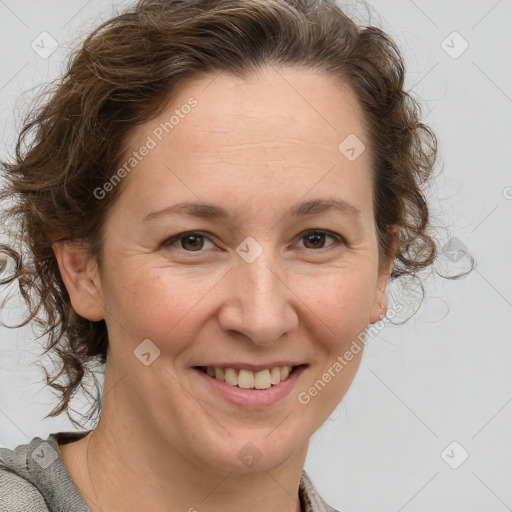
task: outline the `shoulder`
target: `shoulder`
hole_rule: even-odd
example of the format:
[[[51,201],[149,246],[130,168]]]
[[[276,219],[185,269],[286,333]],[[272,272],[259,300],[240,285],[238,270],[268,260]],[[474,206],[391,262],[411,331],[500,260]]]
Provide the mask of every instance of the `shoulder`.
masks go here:
[[[90,512],[79,491],[75,485],[62,459],[59,444],[79,439],[89,432],[61,432],[50,434],[45,441],[39,437],[34,438],[26,444],[20,445],[13,449],[0,448],[0,512],[47,512],[55,510],[60,510],[78,512]]]
[[[0,448],[0,512],[50,512],[43,496],[36,486],[32,481],[27,462],[28,445],[22,445],[12,450],[4,448]]]

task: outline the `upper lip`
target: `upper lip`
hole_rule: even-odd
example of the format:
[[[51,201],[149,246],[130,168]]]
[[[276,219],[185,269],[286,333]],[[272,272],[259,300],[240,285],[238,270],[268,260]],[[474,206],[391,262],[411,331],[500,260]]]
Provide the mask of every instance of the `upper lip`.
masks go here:
[[[266,369],[271,369],[277,367],[291,366],[294,367],[305,365],[305,363],[300,362],[280,360],[256,365],[247,363],[239,362],[233,362],[211,363],[196,365],[193,367],[200,367],[223,368],[230,368],[243,369],[255,372],[262,371]]]

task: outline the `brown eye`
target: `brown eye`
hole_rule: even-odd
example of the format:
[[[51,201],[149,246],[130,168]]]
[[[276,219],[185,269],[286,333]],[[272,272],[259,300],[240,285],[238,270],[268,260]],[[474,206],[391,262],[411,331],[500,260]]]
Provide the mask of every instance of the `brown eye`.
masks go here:
[[[170,246],[175,246],[179,249],[182,249],[188,252],[200,252],[204,247],[205,241],[210,239],[199,232],[184,232],[186,233],[181,233],[167,240],[163,245],[167,247]]]
[[[187,250],[191,250],[193,251],[201,249],[204,243],[202,235],[194,234],[189,234],[184,236],[179,240],[182,241],[182,247]]]
[[[314,230],[308,232],[300,238],[305,241],[304,242],[305,247],[309,249],[325,249],[324,245],[327,238],[332,238],[336,240],[340,241],[339,237],[330,234],[325,231],[319,230]]]
[[[317,232],[313,232],[303,237],[303,239],[305,242],[305,246],[308,248],[322,248],[323,244],[325,243],[325,239],[326,237],[324,233]]]

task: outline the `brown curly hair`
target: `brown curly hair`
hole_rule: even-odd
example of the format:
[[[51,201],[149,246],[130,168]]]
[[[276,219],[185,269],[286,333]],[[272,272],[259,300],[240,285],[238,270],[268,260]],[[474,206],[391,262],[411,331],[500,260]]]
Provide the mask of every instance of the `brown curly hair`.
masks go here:
[[[228,73],[244,79],[263,66],[281,66],[313,70],[351,86],[363,109],[373,156],[375,219],[381,264],[395,257],[391,279],[415,274],[433,264],[437,247],[430,233],[429,210],[421,188],[431,177],[437,150],[436,134],[420,121],[420,105],[404,88],[404,62],[396,44],[380,28],[359,26],[331,0],[141,0],[131,9],[100,25],[71,57],[65,74],[52,89],[50,99],[30,114],[18,138],[12,162],[2,162],[6,184],[0,191],[0,200],[11,199],[2,221],[12,223],[12,245],[0,245],[0,250],[14,261],[13,273],[0,281],[3,286],[17,280],[20,293],[29,308],[29,316],[15,328],[34,321],[48,337],[44,353],[56,353],[62,365],[53,377],[45,370],[47,384],[61,395],[59,404],[47,416],[56,416],[66,410],[74,393],[83,386],[89,363],[106,363],[108,336],[105,321],[90,321],[73,311],[51,244],[58,240],[83,239],[100,267],[104,219],[123,187],[116,187],[101,201],[92,192],[112,177],[122,158],[125,140],[134,126],[157,116],[173,94],[194,78],[206,73]],[[391,226],[398,227],[399,247],[391,254]],[[14,239],[21,247],[14,249]]]

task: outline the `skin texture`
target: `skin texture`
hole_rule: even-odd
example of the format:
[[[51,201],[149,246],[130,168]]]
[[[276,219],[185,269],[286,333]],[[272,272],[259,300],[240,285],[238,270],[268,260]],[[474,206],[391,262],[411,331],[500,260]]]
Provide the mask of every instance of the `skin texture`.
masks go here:
[[[365,136],[362,113],[350,89],[309,71],[267,68],[253,78],[243,81],[228,75],[204,76],[184,87],[157,118],[132,130],[127,155],[141,147],[157,126],[193,97],[199,102],[124,179],[122,193],[110,212],[105,225],[104,265],[101,272],[77,245],[60,243],[53,246],[75,311],[90,320],[106,319],[110,339],[102,417],[93,435],[61,447],[65,462],[91,510],[160,511],[196,509],[200,511],[299,511],[298,486],[310,438],[344,397],[360,365],[362,350],[306,406],[296,398],[324,374],[369,324],[377,322],[387,309],[386,287],[392,263],[379,272],[372,195],[370,143]],[[293,390],[277,404],[255,411],[235,407],[210,390],[192,367],[204,363],[241,361],[254,364],[291,360],[308,364]],[[229,219],[202,219],[178,215],[162,215],[145,222],[148,213],[182,201],[203,201],[228,208],[235,215]],[[297,202],[318,198],[345,199],[361,211],[356,217],[333,210],[296,219],[288,214]],[[356,134],[368,147],[355,161],[349,161],[337,147],[350,134]],[[150,339],[160,350],[160,356],[146,367],[133,353],[143,339]],[[264,251],[252,264],[243,260],[235,250],[250,235]],[[237,454],[249,441],[260,451],[261,459],[252,468],[242,464]],[[191,230],[204,232],[195,252],[185,238],[164,246],[170,237]],[[325,230],[341,235],[346,243],[327,235],[324,241],[308,242],[306,230]],[[88,462],[85,449],[90,439]]]

